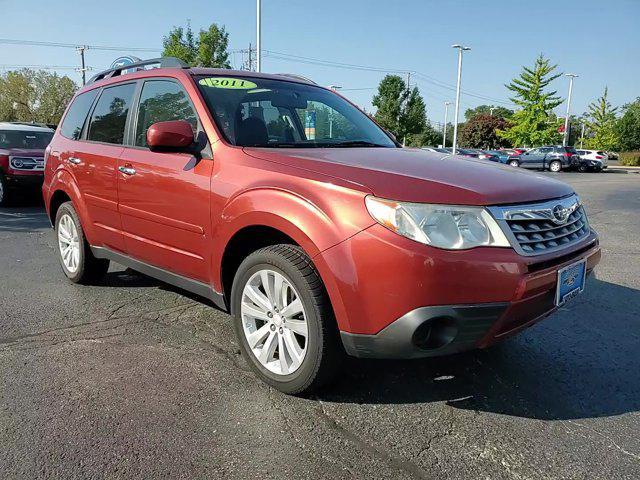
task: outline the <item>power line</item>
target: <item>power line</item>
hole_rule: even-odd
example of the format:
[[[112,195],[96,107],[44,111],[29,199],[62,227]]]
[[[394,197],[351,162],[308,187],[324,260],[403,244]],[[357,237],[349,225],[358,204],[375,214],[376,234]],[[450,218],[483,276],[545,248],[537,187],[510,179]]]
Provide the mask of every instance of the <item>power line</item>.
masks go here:
[[[0,64],[0,69],[19,69],[26,68],[30,69],[53,70],[77,70],[78,68],[77,66],[63,65],[16,65]],[[91,70],[91,67],[86,67]]]
[[[298,62],[323,66],[332,66],[338,68],[343,68],[357,70],[404,74],[411,73],[419,77],[424,81],[440,88],[455,91],[455,86],[448,84],[426,74],[412,70],[393,69],[378,67],[325,60],[280,52],[270,51],[264,51],[272,58],[287,61],[292,61],[294,60]],[[512,106],[514,103],[467,90],[461,90],[466,95],[500,104]]]
[[[75,44],[56,42],[36,41],[13,39],[0,38],[0,44],[35,46],[41,46],[65,48],[75,48],[79,46],[79,44]],[[97,50],[117,51],[138,52],[159,52],[163,49],[159,48],[127,47],[123,46],[96,45],[81,45],[88,49]]]

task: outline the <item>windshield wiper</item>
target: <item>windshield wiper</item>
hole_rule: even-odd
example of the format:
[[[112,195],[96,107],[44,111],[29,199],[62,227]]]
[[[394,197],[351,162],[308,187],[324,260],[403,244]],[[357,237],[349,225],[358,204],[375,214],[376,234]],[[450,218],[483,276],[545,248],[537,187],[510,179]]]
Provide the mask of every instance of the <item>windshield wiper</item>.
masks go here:
[[[363,147],[372,147],[389,148],[385,145],[379,144],[367,141],[361,140],[355,140],[351,141],[347,141],[335,143],[329,143],[325,144],[326,147],[335,148]]]

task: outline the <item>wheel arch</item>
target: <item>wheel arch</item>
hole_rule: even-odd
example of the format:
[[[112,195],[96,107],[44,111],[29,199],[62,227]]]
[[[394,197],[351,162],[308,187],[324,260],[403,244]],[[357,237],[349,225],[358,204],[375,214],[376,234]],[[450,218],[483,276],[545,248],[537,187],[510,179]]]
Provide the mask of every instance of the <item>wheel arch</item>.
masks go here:
[[[45,199],[47,212],[52,225],[55,226],[55,220],[58,209],[65,201],[71,201],[81,221],[82,227],[87,241],[91,244],[94,238],[93,224],[89,221],[90,217],[78,186],[72,176],[64,170],[59,170],[54,177],[49,188],[47,198]]]

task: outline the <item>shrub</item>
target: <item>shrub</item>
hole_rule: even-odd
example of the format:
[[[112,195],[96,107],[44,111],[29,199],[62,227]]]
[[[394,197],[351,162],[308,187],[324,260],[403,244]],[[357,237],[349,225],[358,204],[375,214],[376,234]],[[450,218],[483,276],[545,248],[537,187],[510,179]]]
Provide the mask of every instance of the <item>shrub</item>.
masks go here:
[[[619,161],[621,165],[632,166],[640,166],[640,151],[632,151],[628,152],[621,152],[619,155]]]

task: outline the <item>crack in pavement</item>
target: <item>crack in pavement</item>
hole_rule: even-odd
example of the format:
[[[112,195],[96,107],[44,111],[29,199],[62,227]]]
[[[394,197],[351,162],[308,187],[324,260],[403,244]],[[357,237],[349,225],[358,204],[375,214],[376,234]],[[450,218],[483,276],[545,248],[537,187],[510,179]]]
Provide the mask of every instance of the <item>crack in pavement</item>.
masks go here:
[[[316,398],[319,404],[319,408],[316,411],[317,416],[324,422],[326,426],[346,439],[365,452],[381,460],[388,465],[398,470],[405,472],[414,478],[425,479],[431,478],[428,473],[419,466],[410,460],[398,457],[383,450],[368,442],[353,432],[337,423],[337,421],[327,413],[322,400]]]

